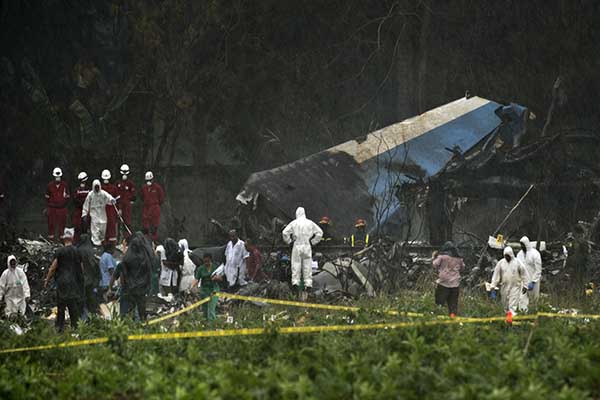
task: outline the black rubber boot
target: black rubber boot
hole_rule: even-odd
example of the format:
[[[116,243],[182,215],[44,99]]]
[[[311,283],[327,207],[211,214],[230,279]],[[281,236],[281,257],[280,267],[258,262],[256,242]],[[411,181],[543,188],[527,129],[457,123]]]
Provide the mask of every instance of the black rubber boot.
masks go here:
[[[300,290],[298,285],[292,285],[292,294],[294,297],[298,297],[300,293]]]

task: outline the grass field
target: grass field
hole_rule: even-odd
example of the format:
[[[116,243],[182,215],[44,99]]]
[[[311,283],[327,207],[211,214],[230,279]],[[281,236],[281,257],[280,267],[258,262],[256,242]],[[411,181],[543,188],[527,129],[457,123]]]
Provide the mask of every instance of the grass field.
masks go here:
[[[332,399],[430,398],[465,399],[576,399],[600,397],[600,321],[547,319],[510,325],[503,322],[412,327],[351,332],[296,334],[280,334],[277,327],[408,321],[412,319],[389,316],[372,310],[355,313],[274,306],[262,309],[247,303],[227,309],[234,323],[226,323],[224,314],[212,327],[204,324],[199,309],[172,321],[149,327],[143,327],[131,321],[112,321],[93,320],[82,325],[77,333],[81,339],[109,336],[108,344],[0,355],[0,398],[116,398],[247,399],[266,398],[303,399],[307,398]],[[255,336],[128,342],[126,335],[140,333],[189,331],[265,327],[266,334]],[[369,310],[389,308],[426,313],[419,321],[433,320],[443,312],[434,307],[432,296],[407,293],[402,296],[358,301],[357,305]],[[0,328],[3,348],[27,346],[75,339],[69,334],[60,337],[46,321],[38,321],[26,335],[15,336],[4,322]],[[462,295],[461,313],[466,316],[502,316],[501,307],[483,297]],[[582,311],[598,313],[596,298],[578,305]],[[550,311],[549,303],[540,307]]]

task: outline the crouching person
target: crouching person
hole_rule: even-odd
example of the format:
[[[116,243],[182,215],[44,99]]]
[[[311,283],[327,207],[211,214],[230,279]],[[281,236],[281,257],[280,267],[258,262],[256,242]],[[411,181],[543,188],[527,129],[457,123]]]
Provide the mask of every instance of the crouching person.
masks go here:
[[[0,277],[0,300],[4,298],[6,305],[5,312],[7,317],[10,317],[15,314],[25,315],[27,302],[29,301],[30,295],[30,290],[26,274],[22,269],[17,267],[17,261],[16,256],[12,255],[7,258],[7,264],[8,268],[4,271]]]
[[[199,292],[202,299],[211,296],[214,292],[218,292],[220,289],[219,282],[223,280],[222,274],[218,274],[217,267],[213,262],[211,254],[205,253],[203,257],[203,264],[197,267],[195,273],[195,281],[193,286],[197,287],[200,283],[200,288]],[[206,320],[211,321],[216,320],[216,309],[218,298],[215,296],[210,299],[207,303],[203,304],[203,310]]]

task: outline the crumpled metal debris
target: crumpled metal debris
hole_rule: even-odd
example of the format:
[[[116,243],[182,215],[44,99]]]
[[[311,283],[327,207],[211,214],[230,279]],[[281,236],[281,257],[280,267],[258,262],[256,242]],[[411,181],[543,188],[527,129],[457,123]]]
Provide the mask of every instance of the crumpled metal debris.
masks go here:
[[[57,246],[56,245],[46,241],[30,240],[18,238],[18,244],[23,247],[21,248],[25,251],[32,256],[40,255],[38,254],[43,253],[53,252]]]

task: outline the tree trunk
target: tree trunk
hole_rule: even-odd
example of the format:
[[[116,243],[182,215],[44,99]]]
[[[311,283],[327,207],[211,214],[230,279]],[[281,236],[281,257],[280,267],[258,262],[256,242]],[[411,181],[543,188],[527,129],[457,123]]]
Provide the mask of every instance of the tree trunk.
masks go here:
[[[419,40],[417,52],[419,56],[417,71],[417,86],[416,91],[417,113],[420,114],[427,110],[427,106],[425,98],[426,93],[425,92],[428,55],[429,51],[429,36],[431,17],[430,6],[429,1],[424,0],[422,4],[421,22]]]
[[[407,37],[400,39],[399,50],[397,55],[396,70],[397,98],[396,102],[397,116],[399,121],[406,119],[415,115],[413,81],[414,83],[413,64],[413,59],[414,47],[409,35],[405,33],[400,33]],[[410,30],[407,27],[406,31]]]

